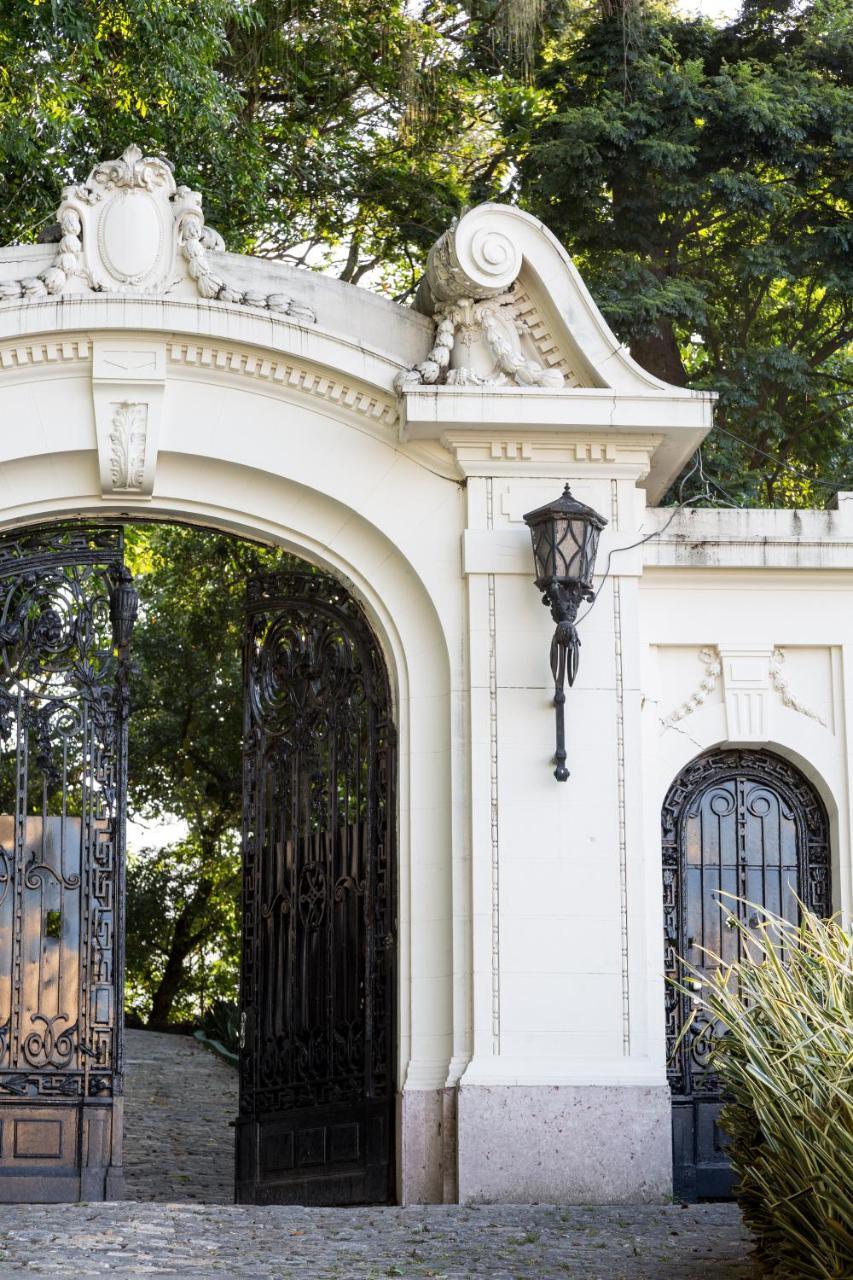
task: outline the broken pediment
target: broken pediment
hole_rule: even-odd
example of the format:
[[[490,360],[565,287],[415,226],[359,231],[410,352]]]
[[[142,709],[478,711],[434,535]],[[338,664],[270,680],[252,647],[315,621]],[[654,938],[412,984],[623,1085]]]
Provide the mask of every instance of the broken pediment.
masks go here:
[[[489,465],[523,440],[531,466],[557,465],[557,457],[582,451],[588,457],[632,441],[641,445],[647,459],[640,481],[653,502],[659,501],[711,427],[714,395],[668,384],[639,366],[609,327],[565,249],[539,220],[513,206],[487,203],[466,211],[434,244],[413,306],[434,321],[434,344],[423,361],[397,375],[396,386],[401,395],[401,441],[437,440],[453,451],[463,471],[482,466],[484,451]]]
[[[399,376],[398,389],[427,385],[606,389],[637,394],[676,390],[638,366],[610,329],[565,250],[541,222],[513,206],[487,202],[465,212],[433,245],[414,306],[435,320],[435,343],[424,362]]]
[[[216,259],[225,247],[219,234],[205,224],[200,193],[176,184],[171,164],[160,157],[145,156],[137,146],[130,145],[120,158],[95,165],[84,183],[65,187],[57,214],[58,238],[53,263],[28,279],[0,281],[0,301],[33,299],[50,295],[97,293],[128,293],[148,295],[188,295],[257,307],[310,324],[317,319],[311,309],[283,294],[239,290],[228,283]]]

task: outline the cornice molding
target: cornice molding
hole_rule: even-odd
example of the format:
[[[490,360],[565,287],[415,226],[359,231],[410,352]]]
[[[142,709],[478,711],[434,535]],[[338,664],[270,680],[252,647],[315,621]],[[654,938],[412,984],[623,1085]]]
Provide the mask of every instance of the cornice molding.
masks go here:
[[[71,300],[47,298],[14,308],[0,308],[0,348],[29,348],[100,336],[133,341],[165,340],[259,352],[272,360],[328,371],[336,380],[380,396],[387,405],[392,405],[396,421],[399,408],[392,383],[402,364],[392,353],[372,347],[352,334],[294,325],[289,319],[219,301],[204,303],[189,298],[140,296],[123,298],[112,294],[92,294]],[[32,363],[25,353],[19,363]],[[12,355],[6,362],[18,363]]]
[[[210,370],[256,381],[265,381],[278,388],[298,392],[351,412],[380,426],[393,428],[397,424],[398,410],[396,397],[364,382],[308,361],[298,361],[290,356],[259,351],[243,344],[197,343],[173,337],[165,340],[169,367],[190,370]],[[0,382],[5,373],[21,370],[32,376],[49,366],[92,365],[93,338],[75,335],[59,339],[37,338],[0,345]],[[141,346],[157,340],[152,333],[135,335],[120,333],[102,340]]]

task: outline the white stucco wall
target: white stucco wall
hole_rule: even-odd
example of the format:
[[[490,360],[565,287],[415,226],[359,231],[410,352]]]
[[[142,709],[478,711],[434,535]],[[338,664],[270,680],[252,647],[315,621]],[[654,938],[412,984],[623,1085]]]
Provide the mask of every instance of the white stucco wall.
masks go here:
[[[0,304],[0,530],[67,516],[190,520],[268,540],[338,574],[366,606],[389,661],[400,738],[399,1193],[404,1200],[599,1200],[664,1199],[670,1188],[669,1100],[663,1042],[660,804],[673,776],[693,755],[723,742],[769,745],[799,765],[821,791],[832,820],[835,905],[851,908],[850,736],[853,588],[853,502],[842,500],[836,513],[683,512],[645,546],[620,551],[666,523],[670,514],[647,506],[710,424],[710,400],[663,385],[634,367],[601,320],[555,242],[529,218],[520,229],[522,273],[538,351],[575,378],[566,386],[414,386],[398,397],[393,379],[430,350],[432,323],[336,282],[304,279],[273,264],[228,259],[227,270],[242,286],[294,291],[317,312],[314,325],[223,301],[200,301],[186,285],[169,297],[84,293]],[[599,576],[613,560],[594,607],[582,621],[581,670],[566,707],[570,781],[560,785],[552,776],[554,722],[548,653],[553,626],[534,586],[525,512],[556,496],[565,481],[610,521],[599,552]],[[111,473],[110,435],[118,405],[143,407],[147,429],[145,479],[123,492]],[[42,248],[0,252],[0,280],[43,269],[51,254]]]

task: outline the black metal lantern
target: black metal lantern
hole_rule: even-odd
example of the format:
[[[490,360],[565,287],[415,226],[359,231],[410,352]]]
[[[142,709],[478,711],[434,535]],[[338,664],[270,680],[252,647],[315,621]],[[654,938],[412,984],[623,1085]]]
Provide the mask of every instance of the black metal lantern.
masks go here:
[[[113,632],[113,643],[118,650],[123,651],[129,647],[133,628],[138,612],[138,595],[134,587],[131,572],[122,562],[113,567],[111,578],[109,604],[110,619]]]
[[[531,531],[535,568],[535,581],[556,624],[550,655],[551,667],[555,685],[556,733],[555,778],[560,781],[567,780],[564,712],[566,679],[571,688],[577,674],[580,642],[575,624],[581,602],[594,600],[593,575],[600,534],[608,521],[593,509],[573,498],[568,482],[560,498],[524,515],[524,519]]]
[[[129,713],[130,703],[129,691],[130,663],[129,651],[133,628],[137,617],[139,600],[130,570],[120,562],[113,566],[110,577],[109,611],[116,657],[118,661],[117,680],[119,712],[122,719],[126,719]]]

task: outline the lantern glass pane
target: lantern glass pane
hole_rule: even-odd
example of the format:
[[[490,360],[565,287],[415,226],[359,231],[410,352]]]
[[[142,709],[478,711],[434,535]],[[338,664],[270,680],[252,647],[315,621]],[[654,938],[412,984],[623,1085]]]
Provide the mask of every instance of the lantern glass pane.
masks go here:
[[[554,519],[555,542],[555,577],[566,580],[577,580],[581,560],[585,534],[585,525],[583,521],[566,517]]]
[[[584,572],[581,580],[585,586],[592,587],[595,564],[601,530],[592,525],[589,525],[585,551],[585,561]]]
[[[578,517],[572,517],[554,520],[555,550],[553,576],[567,581],[578,582],[586,586],[591,586],[599,534],[599,530],[584,518]]]
[[[550,580],[555,576],[555,572],[552,536],[552,526],[550,522],[545,522],[536,526],[532,530],[532,538],[537,580]]]

